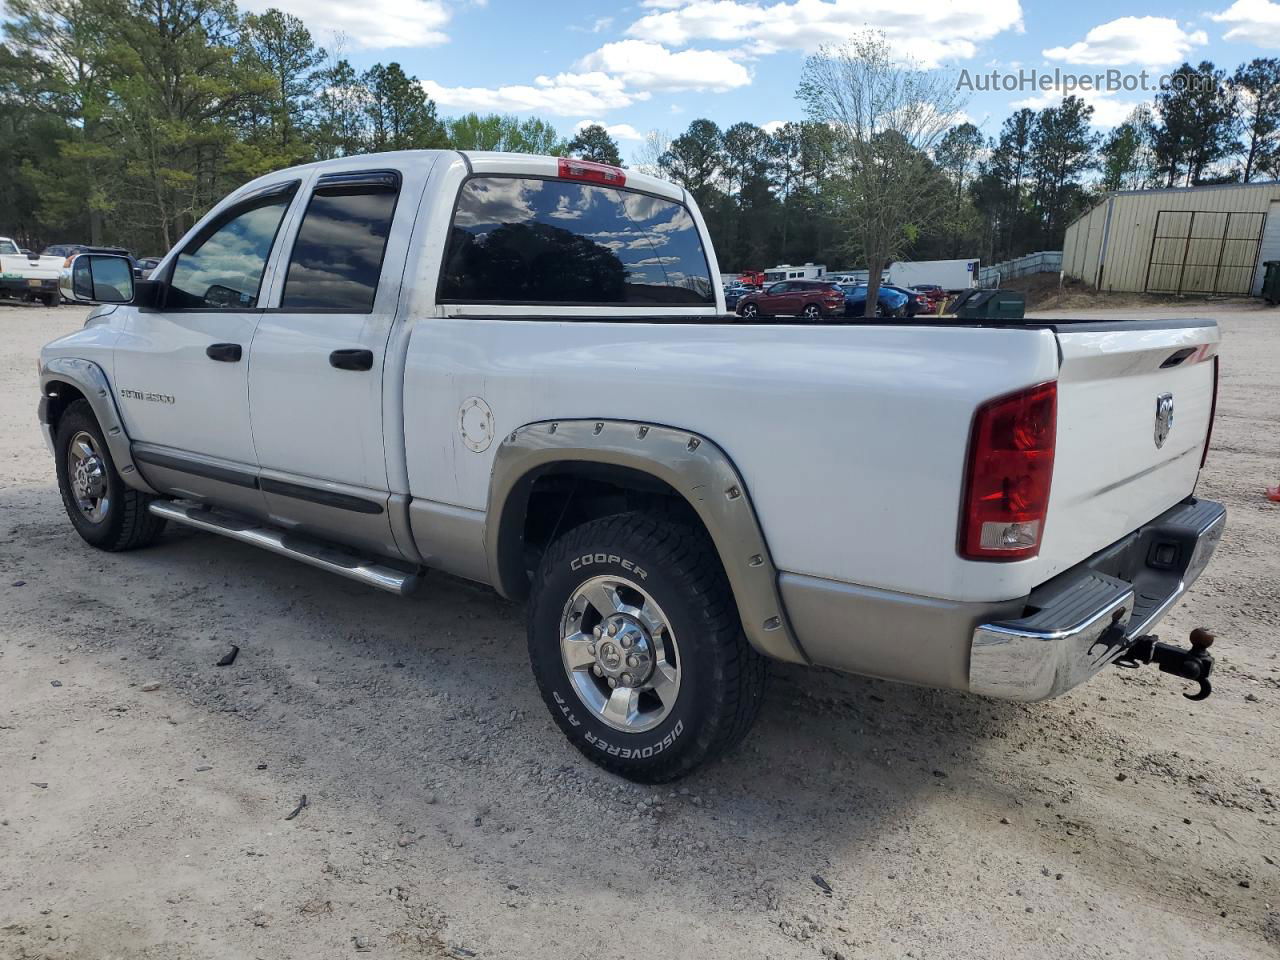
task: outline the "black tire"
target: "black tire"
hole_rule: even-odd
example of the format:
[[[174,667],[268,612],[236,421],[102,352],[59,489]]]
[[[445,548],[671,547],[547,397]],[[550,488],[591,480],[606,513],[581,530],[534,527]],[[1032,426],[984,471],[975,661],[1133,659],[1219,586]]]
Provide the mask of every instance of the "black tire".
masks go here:
[[[123,482],[112,461],[102,433],[90,406],[86,400],[75,400],[63,413],[57,424],[54,443],[58,484],[65,510],[79,535],[92,546],[111,552],[135,549],[149,545],[159,537],[165,527],[165,520],[150,513],[147,506],[155,498],[129,487]],[[100,457],[107,504],[100,519],[92,520],[78,504],[70,476],[71,441],[82,433],[90,435],[96,453]]]
[[[767,663],[745,640],[731,590],[713,546],[703,531],[643,513],[624,513],[584,523],[559,537],[544,554],[534,581],[528,611],[528,644],[533,673],[548,709],[564,734],[583,754],[604,768],[636,782],[655,783],[676,779],[723,753],[744,737],[762,705]],[[641,732],[626,732],[607,725],[578,694],[561,654],[561,625],[568,604],[583,584],[602,575],[640,583],[665,614],[679,654],[679,687],[668,713],[655,727]]]
[[[49,293],[43,295],[41,299],[44,305],[49,308],[55,308],[61,306],[61,297],[59,293]]]
[[[747,319],[757,319],[763,316],[760,312],[757,304],[753,303],[749,303],[739,307],[737,312],[741,316]]]

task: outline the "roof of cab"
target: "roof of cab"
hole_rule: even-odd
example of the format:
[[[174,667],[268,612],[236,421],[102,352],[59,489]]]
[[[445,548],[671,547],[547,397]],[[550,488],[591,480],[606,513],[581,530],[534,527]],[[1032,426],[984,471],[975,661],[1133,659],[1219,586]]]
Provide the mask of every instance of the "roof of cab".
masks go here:
[[[559,165],[561,158],[543,155],[481,151],[460,151],[476,173],[524,175],[551,177],[559,176]],[[683,188],[671,182],[626,168],[620,168],[625,178],[624,188],[634,189],[679,201],[684,199]]]
[[[234,194],[242,195],[265,185],[287,179],[286,175],[317,169],[324,171],[338,170],[367,169],[371,166],[405,167],[444,155],[463,159],[475,173],[555,177],[559,175],[559,158],[552,156],[486,151],[424,150],[405,150],[347,156],[320,161],[275,171],[242,186]],[[625,188],[635,189],[677,201],[685,200],[683,188],[671,182],[624,168]]]

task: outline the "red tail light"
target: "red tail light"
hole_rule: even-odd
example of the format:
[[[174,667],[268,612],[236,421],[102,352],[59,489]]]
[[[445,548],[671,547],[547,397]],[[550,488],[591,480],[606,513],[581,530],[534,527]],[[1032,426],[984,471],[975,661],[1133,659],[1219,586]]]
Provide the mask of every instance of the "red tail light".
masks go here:
[[[624,170],[605,164],[568,158],[558,158],[558,175],[563,178],[615,187],[625,186],[626,178]]]
[[[1052,381],[987,402],[976,413],[971,434],[961,520],[960,553],[971,559],[1010,561],[1037,556],[1043,537],[1055,453],[1057,383]]]
[[[1220,357],[1216,354],[1213,358],[1213,388],[1210,415],[1200,467],[1202,470],[1206,463],[1211,441],[1214,423],[1216,418],[1216,409],[1219,387],[1219,365]]]

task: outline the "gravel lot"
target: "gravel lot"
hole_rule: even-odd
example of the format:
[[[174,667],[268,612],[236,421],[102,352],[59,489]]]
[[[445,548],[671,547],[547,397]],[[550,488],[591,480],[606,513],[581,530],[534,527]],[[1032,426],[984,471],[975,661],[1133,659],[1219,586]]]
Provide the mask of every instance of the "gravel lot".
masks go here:
[[[1160,631],[1180,642],[1199,623],[1219,632],[1216,696],[1197,706],[1181,698],[1184,685],[1151,671],[1110,671],[1057,702],[1025,706],[793,668],[777,668],[756,731],[732,757],[671,789],[635,787],[597,770],[563,742],[535,693],[524,650],[522,611],[469,584],[433,575],[417,597],[403,601],[210,535],[172,529],[154,549],[107,556],[82,544],[64,516],[35,414],[34,359],[40,344],[81,324],[82,309],[0,308],[0,958],[423,957],[544,958],[1069,958],[1116,957],[1275,958],[1280,952],[1280,673],[1280,510],[1261,491],[1280,480],[1280,313],[1245,304],[1163,308],[1161,314],[1217,314],[1224,330],[1222,391],[1213,453],[1199,492],[1228,503],[1232,519],[1215,563]],[[232,668],[212,666],[232,642],[243,648]],[[287,821],[303,794],[310,805]]]

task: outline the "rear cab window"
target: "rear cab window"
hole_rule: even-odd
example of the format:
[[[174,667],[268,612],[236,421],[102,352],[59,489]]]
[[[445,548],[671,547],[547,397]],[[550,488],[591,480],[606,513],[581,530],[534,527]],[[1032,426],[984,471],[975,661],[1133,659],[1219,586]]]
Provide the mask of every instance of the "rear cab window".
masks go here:
[[[694,218],[682,203],[634,190],[558,179],[481,173],[464,182],[456,204],[437,297],[443,303],[666,307],[715,305],[715,294],[705,250]]]

